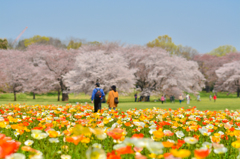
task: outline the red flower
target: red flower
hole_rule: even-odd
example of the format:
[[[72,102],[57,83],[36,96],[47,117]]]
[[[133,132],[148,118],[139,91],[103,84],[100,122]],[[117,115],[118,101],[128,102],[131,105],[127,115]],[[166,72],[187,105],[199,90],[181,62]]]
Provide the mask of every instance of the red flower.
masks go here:
[[[234,127],[232,127],[228,130],[233,131],[235,130]]]
[[[9,155],[17,151],[21,143],[19,142],[11,141],[11,138],[5,137],[5,135],[1,134],[0,135],[0,158],[4,158]]]
[[[144,136],[145,135],[141,133],[139,134],[135,134],[131,137],[134,138],[143,138]]]
[[[132,154],[135,152],[133,151],[131,146],[125,146],[127,147],[123,147],[116,150],[117,154],[121,155],[124,154]]]
[[[195,150],[194,153],[195,157],[200,158],[205,158],[210,154],[210,150],[208,149],[198,149],[200,150]]]
[[[120,155],[118,154],[116,154],[116,152],[114,150],[110,153],[111,152],[107,153],[107,159],[121,159]]]
[[[120,138],[124,135],[122,134],[124,130],[119,128],[116,128],[111,131],[107,132],[107,135],[112,137],[112,138],[117,140],[122,139]]]

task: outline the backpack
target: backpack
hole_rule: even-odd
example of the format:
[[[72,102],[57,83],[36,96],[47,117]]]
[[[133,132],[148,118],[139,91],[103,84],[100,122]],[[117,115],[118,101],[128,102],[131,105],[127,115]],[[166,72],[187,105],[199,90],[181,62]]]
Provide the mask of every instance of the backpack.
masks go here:
[[[97,89],[97,92],[95,94],[95,100],[101,100],[102,94],[100,89]]]
[[[114,97],[114,93],[113,95],[114,99],[114,103],[117,104],[119,103],[118,98],[119,97]]]

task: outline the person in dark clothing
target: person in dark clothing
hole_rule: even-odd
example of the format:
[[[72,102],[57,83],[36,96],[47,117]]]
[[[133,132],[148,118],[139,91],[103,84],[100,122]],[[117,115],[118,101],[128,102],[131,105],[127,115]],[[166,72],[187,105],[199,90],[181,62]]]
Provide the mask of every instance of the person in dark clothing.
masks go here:
[[[98,112],[98,110],[101,111],[101,103],[102,99],[105,95],[103,90],[100,88],[100,84],[98,83],[96,83],[96,88],[93,90],[91,99],[92,101],[93,104],[94,102],[94,112]]]
[[[135,98],[135,103],[137,100],[137,92],[134,96]]]

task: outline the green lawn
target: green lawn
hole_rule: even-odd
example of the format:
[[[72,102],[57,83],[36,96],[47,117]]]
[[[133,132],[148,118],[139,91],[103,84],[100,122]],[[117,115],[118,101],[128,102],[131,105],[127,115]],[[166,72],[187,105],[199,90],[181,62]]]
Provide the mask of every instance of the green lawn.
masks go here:
[[[227,108],[231,110],[233,110],[240,109],[240,99],[235,96],[237,95],[233,94],[227,95],[227,93],[218,93],[218,98],[216,102],[212,101],[209,100],[209,93],[202,92],[200,93],[201,97],[201,101],[199,103],[196,99],[196,97],[191,96],[192,98],[189,105],[187,105],[185,101],[181,104],[177,101],[177,99],[175,103],[170,103],[168,99],[167,102],[163,104],[160,102],[154,102],[154,99],[160,98],[158,97],[151,96],[151,102],[134,102],[133,94],[132,94],[128,96],[120,96],[119,98],[120,103],[119,103],[118,107],[121,111],[125,111],[125,110],[134,108],[141,109],[157,107],[165,109],[171,108],[172,109],[176,109],[180,107],[189,108],[189,106],[195,106],[200,110],[222,110]],[[20,103],[21,104],[25,103],[29,105],[42,104],[47,104],[64,105],[68,103],[75,104],[76,102],[83,103],[87,102],[91,104],[90,97],[89,95],[81,94],[77,95],[71,94],[69,96],[69,101],[67,102],[58,102],[57,99],[57,94],[55,93],[50,93],[43,95],[36,95],[36,99],[34,100],[32,99],[32,95],[28,94],[25,94],[21,93],[17,94],[17,101],[13,102],[13,94],[9,94],[8,93],[4,94],[0,94],[0,104],[16,103]],[[103,103],[102,105],[103,107],[107,107],[107,103]]]

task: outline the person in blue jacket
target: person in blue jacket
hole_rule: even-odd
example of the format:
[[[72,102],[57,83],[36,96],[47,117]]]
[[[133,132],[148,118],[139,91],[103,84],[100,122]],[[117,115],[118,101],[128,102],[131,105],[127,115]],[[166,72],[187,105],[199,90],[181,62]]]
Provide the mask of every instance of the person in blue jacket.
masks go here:
[[[98,83],[96,83],[96,88],[93,90],[91,99],[92,101],[93,104],[94,102],[94,112],[98,112],[99,109],[101,112],[101,105],[102,97],[103,97],[105,96],[104,91],[100,88],[100,84]]]

